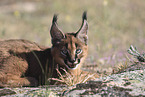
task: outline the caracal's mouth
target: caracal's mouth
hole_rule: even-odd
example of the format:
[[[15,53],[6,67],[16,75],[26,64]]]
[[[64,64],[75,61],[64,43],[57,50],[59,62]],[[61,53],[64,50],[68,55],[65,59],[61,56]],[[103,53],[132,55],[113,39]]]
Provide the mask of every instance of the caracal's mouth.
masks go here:
[[[77,69],[78,66],[80,62],[80,60],[79,58],[76,62],[72,63],[67,60],[64,61],[65,65],[68,69],[73,69],[71,70]]]

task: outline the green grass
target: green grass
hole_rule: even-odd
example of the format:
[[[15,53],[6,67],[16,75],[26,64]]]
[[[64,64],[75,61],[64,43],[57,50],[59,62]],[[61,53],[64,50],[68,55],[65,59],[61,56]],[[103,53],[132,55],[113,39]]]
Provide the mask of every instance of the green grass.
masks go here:
[[[58,23],[59,27],[65,32],[74,32],[78,30],[81,25],[81,18],[83,11],[87,10],[88,14],[89,32],[88,31],[89,39],[89,55],[87,61],[85,65],[92,64],[97,64],[98,66],[95,70],[101,70],[111,68],[124,60],[126,52],[130,45],[135,45],[140,51],[145,49],[144,43],[145,45],[145,10],[144,12],[145,6],[145,0],[124,0],[120,1],[114,0],[90,0],[92,1],[84,0],[67,0],[69,1],[63,0],[35,0],[23,1],[21,0],[13,3],[6,0],[10,3],[5,3],[1,1],[0,8],[0,39],[12,39],[21,38],[26,39],[37,42],[37,43],[51,47],[51,40],[49,32],[53,15],[57,12],[59,14],[58,19]]]

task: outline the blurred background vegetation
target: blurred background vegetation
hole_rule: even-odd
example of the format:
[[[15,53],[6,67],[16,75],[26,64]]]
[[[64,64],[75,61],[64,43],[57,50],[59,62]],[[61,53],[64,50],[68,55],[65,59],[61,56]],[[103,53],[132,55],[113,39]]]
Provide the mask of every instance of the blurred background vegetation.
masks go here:
[[[63,32],[75,32],[80,28],[82,19],[82,13],[86,10],[88,14],[89,32],[88,31],[89,39],[89,54],[87,60],[86,65],[93,65],[100,69],[112,70],[112,67],[121,64],[126,61],[126,55],[128,56],[126,51],[130,46],[131,44],[137,47],[141,51],[145,50],[145,0],[120,0],[122,1],[116,0],[77,0],[0,0],[0,40],[9,39],[25,39],[33,41],[38,43],[42,45],[51,46],[51,40],[49,32],[53,15],[56,13],[59,14],[58,21],[59,28],[61,28]]]

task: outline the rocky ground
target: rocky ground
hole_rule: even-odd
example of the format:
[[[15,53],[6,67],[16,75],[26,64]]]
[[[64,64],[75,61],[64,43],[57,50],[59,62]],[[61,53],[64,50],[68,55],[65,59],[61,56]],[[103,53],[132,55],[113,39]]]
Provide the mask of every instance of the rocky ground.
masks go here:
[[[11,97],[9,96],[14,97],[18,96],[21,97],[25,96],[29,97],[33,96],[52,97],[60,96],[73,97],[91,96],[92,97],[130,97],[145,97],[145,65],[144,63],[131,65],[136,67],[138,68],[134,69],[134,70],[130,67],[125,70],[121,72],[123,73],[113,74],[105,77],[97,78],[95,79],[97,80],[90,81],[72,86],[64,86],[66,85],[58,86],[47,86],[37,87],[33,87],[11,88],[1,88],[0,91],[0,96]],[[132,69],[129,69],[130,68]]]

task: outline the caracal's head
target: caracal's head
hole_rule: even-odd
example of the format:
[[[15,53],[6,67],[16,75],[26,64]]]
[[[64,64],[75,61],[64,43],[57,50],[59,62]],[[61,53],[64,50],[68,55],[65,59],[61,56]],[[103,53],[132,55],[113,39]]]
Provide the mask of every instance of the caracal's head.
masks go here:
[[[82,18],[82,24],[80,28],[77,32],[69,33],[64,34],[58,27],[57,24],[57,17],[58,16],[54,15],[50,32],[52,39],[52,47],[51,52],[54,59],[55,64],[58,64],[59,67],[63,67],[64,68],[73,70],[76,69],[80,68],[82,63],[86,57],[87,55],[88,49],[87,42],[88,38],[87,35],[88,25],[87,20],[87,16],[86,12],[84,12]]]

